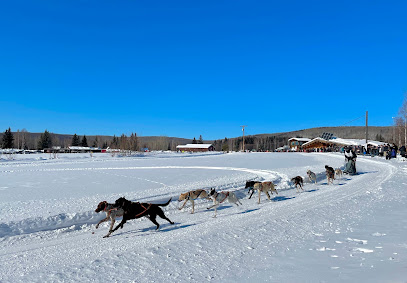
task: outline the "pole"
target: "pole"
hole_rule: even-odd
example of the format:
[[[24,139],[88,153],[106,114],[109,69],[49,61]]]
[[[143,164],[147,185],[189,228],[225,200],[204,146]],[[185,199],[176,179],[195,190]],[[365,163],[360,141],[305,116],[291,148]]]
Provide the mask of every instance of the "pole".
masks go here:
[[[243,153],[245,151],[244,136],[244,132],[246,125],[242,125],[241,128],[242,126],[243,138],[243,143],[242,147]]]
[[[366,145],[368,142],[368,111],[366,111]]]

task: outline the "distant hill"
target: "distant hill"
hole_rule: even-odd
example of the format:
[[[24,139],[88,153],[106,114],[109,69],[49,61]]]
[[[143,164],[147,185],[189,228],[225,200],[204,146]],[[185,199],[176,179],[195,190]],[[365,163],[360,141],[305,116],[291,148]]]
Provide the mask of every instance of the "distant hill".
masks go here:
[[[272,151],[279,147],[288,144],[288,139],[295,137],[300,137],[313,139],[320,136],[324,133],[332,133],[335,137],[349,139],[364,139],[366,136],[366,128],[361,126],[353,126],[351,127],[319,127],[287,132],[273,133],[251,135],[245,136],[245,149],[250,150],[258,150],[263,151],[268,150]],[[393,126],[386,127],[368,126],[368,138],[371,140],[376,140],[390,142],[392,141],[393,133]],[[216,150],[240,150],[242,147],[242,137],[236,137],[226,140],[217,140],[213,141]]]
[[[295,137],[314,138],[320,136],[323,132],[331,133],[335,136],[339,138],[354,139],[364,139],[366,136],[366,127],[360,126],[352,126],[348,127],[322,127],[312,128],[294,131],[270,134],[260,134],[254,136],[274,136]],[[374,140],[378,137],[382,137],[382,138],[387,140],[391,140],[393,133],[393,127],[387,126],[389,127],[368,126],[368,133],[369,139]]]
[[[335,136],[340,138],[359,139],[365,139],[365,132],[366,128],[361,126],[355,127],[319,127],[287,132],[261,134],[245,136],[245,149],[268,150],[272,150],[288,143],[288,139],[294,137],[314,138],[319,136],[325,132],[331,133]],[[157,136],[138,136],[138,148],[148,148],[152,150],[175,150],[177,145],[191,143],[191,139],[177,137]],[[383,127],[371,126],[368,128],[369,134],[369,139],[376,140],[391,142],[393,135],[393,126]],[[204,143],[214,143],[216,150],[238,150],[242,141],[242,137],[234,137],[227,140],[227,147],[223,139],[215,140],[205,140]],[[20,142],[24,139],[29,149],[35,149],[41,133],[17,132],[13,132],[14,139],[14,143]],[[59,134],[51,133],[53,144],[63,147],[68,147],[71,143],[73,134]],[[114,137],[113,136],[91,135],[86,137],[89,145],[91,146],[97,137],[99,146],[106,144],[110,145]],[[0,139],[1,137],[3,133],[0,133]],[[83,136],[79,136],[81,140]]]

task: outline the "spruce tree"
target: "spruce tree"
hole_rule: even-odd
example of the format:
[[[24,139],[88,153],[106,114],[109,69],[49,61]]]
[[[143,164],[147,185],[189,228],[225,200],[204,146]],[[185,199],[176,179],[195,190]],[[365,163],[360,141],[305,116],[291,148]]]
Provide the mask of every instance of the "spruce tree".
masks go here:
[[[42,150],[46,148],[51,148],[52,146],[52,139],[50,134],[46,129],[45,131],[42,135],[41,133],[37,146],[38,149]]]
[[[108,145],[107,141],[104,141],[103,146],[102,144],[102,149],[107,149]]]
[[[98,136],[96,136],[94,141],[93,142],[92,147],[98,147],[99,143],[99,141]]]
[[[132,133],[129,140],[129,144],[130,150],[134,151],[138,151],[138,140],[137,135],[136,133]]]
[[[113,148],[116,148],[114,149],[118,148],[119,142],[119,140],[114,134],[113,139],[110,146]]]
[[[79,146],[80,144],[80,140],[79,136],[75,135],[77,134],[75,133],[72,139],[71,146]]]
[[[81,142],[81,146],[84,147],[88,147],[87,139],[85,135],[84,135]]]
[[[197,144],[197,141],[195,137],[194,138],[192,142],[192,144]]]
[[[203,144],[203,139],[201,134],[198,141],[199,144]]]
[[[13,135],[9,126],[8,130],[5,131],[3,135],[2,142],[2,148],[13,148],[14,146],[14,142],[13,144],[14,139]]]
[[[229,142],[227,138],[225,136],[225,138],[222,144],[222,151],[229,151]]]

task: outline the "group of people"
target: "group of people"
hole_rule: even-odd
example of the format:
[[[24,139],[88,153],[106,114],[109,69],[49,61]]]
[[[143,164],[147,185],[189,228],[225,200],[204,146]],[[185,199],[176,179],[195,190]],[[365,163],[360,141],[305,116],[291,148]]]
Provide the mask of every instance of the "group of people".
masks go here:
[[[404,145],[399,148],[394,144],[385,144],[383,145],[378,147],[377,150],[377,155],[384,157],[388,159],[396,158],[398,153],[403,157],[407,158],[407,155],[406,148]],[[356,161],[357,155],[353,149],[349,146],[348,146],[344,148],[345,162],[346,162],[344,171],[342,171],[346,174],[356,174]],[[374,154],[371,151],[370,154]]]

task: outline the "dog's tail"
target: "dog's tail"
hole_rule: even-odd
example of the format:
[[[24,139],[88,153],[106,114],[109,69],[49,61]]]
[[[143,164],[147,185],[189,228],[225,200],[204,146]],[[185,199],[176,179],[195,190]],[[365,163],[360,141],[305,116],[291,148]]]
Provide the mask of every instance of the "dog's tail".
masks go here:
[[[172,198],[170,198],[166,203],[162,204],[157,204],[157,206],[166,206],[171,202]]]

